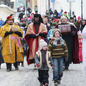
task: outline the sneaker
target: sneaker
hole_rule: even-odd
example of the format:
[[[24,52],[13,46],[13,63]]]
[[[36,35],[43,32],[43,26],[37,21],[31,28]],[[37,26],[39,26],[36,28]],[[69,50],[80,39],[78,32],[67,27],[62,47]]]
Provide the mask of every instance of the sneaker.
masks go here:
[[[64,70],[65,71],[69,71],[69,68],[66,67]]]
[[[45,86],[48,86],[48,83],[45,83]]]

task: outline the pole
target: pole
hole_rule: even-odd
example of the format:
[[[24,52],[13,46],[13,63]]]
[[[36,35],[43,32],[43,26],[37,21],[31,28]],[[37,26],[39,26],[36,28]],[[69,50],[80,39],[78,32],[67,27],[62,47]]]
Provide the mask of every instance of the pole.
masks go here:
[[[71,1],[69,2],[70,10],[70,18],[71,16]]]
[[[25,14],[27,14],[27,0],[25,0]]]
[[[50,0],[48,0],[48,11],[50,8]]]
[[[81,19],[83,19],[83,0],[81,0]]]
[[[53,12],[54,10],[55,0],[51,0],[53,8]]]
[[[53,3],[53,12],[54,10],[54,1]]]

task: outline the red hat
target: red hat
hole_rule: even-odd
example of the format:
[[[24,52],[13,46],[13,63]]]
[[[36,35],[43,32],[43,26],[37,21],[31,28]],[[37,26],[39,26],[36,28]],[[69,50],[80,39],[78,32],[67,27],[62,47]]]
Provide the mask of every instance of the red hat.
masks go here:
[[[13,20],[13,17],[12,16],[8,16],[7,19],[8,20]]]
[[[67,13],[67,11],[63,12],[66,13]]]
[[[52,21],[58,23],[59,21],[59,19],[55,19]]]

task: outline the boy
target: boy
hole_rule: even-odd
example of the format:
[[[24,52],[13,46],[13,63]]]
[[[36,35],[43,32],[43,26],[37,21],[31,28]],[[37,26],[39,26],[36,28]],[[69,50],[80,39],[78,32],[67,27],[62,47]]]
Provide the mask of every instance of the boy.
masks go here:
[[[51,54],[53,62],[53,67],[54,65],[53,70],[53,78],[55,86],[59,86],[57,85],[60,84],[61,78],[63,75],[63,68],[64,60],[64,56],[67,57],[68,57],[68,51],[65,41],[62,39],[60,30],[58,29],[54,31],[54,33],[53,37],[50,41],[49,46],[49,51],[51,51]],[[67,58],[66,57],[66,59],[67,59]]]

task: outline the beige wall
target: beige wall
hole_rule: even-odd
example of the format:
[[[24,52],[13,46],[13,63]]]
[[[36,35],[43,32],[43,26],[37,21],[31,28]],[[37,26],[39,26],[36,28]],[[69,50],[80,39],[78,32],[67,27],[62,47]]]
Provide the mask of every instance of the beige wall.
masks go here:
[[[16,19],[16,11],[14,11],[6,6],[4,5],[5,6],[0,6],[0,10],[4,10],[2,11],[0,11],[0,18],[3,18],[1,19],[6,20],[7,16],[11,15],[9,14],[14,14]]]
[[[38,6],[37,2],[39,1],[37,0],[32,0],[32,10],[34,13],[34,7],[37,5]]]

